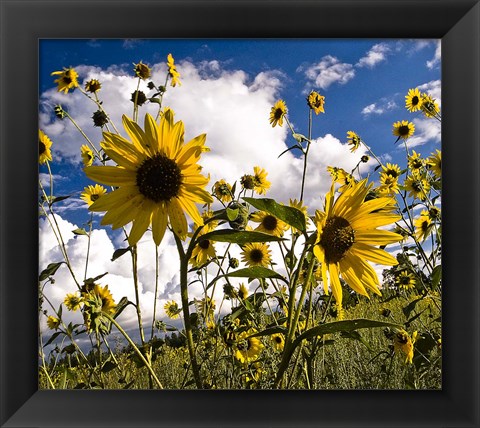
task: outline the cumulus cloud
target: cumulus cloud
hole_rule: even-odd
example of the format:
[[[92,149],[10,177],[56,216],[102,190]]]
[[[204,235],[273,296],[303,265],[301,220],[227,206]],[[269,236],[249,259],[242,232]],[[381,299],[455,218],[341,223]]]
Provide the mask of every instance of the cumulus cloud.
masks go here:
[[[427,68],[432,69],[438,66],[439,66],[441,59],[441,41],[439,40],[437,41],[436,42],[436,49],[434,55],[434,56],[431,60],[426,62]]]
[[[367,116],[374,114],[377,115],[381,115],[387,112],[388,111],[395,109],[397,106],[395,102],[393,101],[382,100],[377,103],[373,103],[368,105],[362,109],[362,115]]]
[[[360,59],[356,65],[358,67],[364,67],[373,68],[379,63],[386,60],[386,57],[390,50],[389,46],[385,43],[380,43],[374,45],[366,54],[365,56]]]
[[[326,89],[334,83],[344,84],[355,77],[355,71],[351,63],[342,63],[338,58],[328,55],[322,58],[320,62],[309,65],[303,65],[296,70],[299,72],[303,72],[307,80],[311,86],[323,89]]]
[[[420,91],[428,94],[433,98],[435,99],[439,106],[441,106],[441,80],[436,80],[423,84],[418,86],[418,87]]]
[[[418,118],[413,120],[415,127],[415,132],[413,136],[408,140],[409,147],[413,147],[422,145],[428,142],[435,142],[439,143],[441,140],[441,126],[440,122],[432,118]]]

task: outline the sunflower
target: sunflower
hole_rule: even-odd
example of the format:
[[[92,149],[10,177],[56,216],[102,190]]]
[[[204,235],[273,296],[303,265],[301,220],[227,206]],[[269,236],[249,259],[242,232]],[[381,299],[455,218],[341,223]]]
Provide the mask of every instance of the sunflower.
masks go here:
[[[350,184],[355,183],[356,181],[352,174],[346,172],[345,170],[341,168],[328,166],[327,169],[335,183],[341,184],[341,186],[338,190],[342,192],[348,188]]]
[[[52,161],[52,157],[51,150],[52,142],[48,136],[41,130],[39,130],[39,162],[40,164],[44,164],[48,161]]]
[[[247,244],[243,247],[242,256],[242,262],[246,263],[249,267],[254,266],[262,266],[267,267],[271,262],[271,252],[268,245],[265,243],[257,242]]]
[[[413,123],[408,121],[398,121],[393,124],[393,135],[397,136],[399,140],[401,138],[405,140],[412,136],[415,130],[415,127]]]
[[[434,174],[436,178],[441,178],[441,173],[442,167],[441,163],[442,157],[442,153],[441,151],[437,149],[435,153],[432,153],[430,157],[428,159],[427,165],[430,167]]]
[[[404,270],[400,272],[400,273],[396,278],[396,282],[399,287],[405,290],[413,289],[415,286],[416,281],[414,275]]]
[[[203,315],[206,319],[208,318],[212,318],[214,314],[215,308],[216,310],[216,305],[215,301],[211,298],[207,297],[200,300],[195,300],[195,305],[198,312]]]
[[[87,304],[87,306],[92,306],[92,299],[97,301],[95,306],[103,312],[113,315],[116,308],[116,304],[110,291],[107,285],[103,287],[97,284],[95,284],[92,291],[84,295],[84,299],[90,299],[90,303]]]
[[[243,364],[247,364],[254,361],[258,359],[263,349],[263,345],[258,337],[249,337],[257,332],[252,329],[239,333],[236,343],[235,357]]]
[[[421,155],[413,150],[413,151],[412,155],[408,156],[408,167],[414,172],[419,172],[419,170],[423,167],[425,163],[423,159],[422,160]]]
[[[196,244],[192,252],[192,257],[191,255],[190,263],[195,267],[199,267],[203,265],[208,261],[216,257],[216,251],[212,241],[204,239]],[[206,233],[202,230],[199,235],[199,236]]]
[[[412,175],[408,176],[405,180],[404,184],[405,188],[409,193],[409,197],[417,198],[421,200],[426,200],[428,192],[430,191],[430,186],[429,182],[416,173]]]
[[[81,155],[84,166],[87,167],[92,165],[94,158],[94,156],[92,150],[86,145],[82,145],[81,148]]]
[[[239,286],[237,293],[238,297],[242,300],[245,300],[248,296],[248,291],[246,287],[242,282]]]
[[[91,79],[85,83],[85,90],[88,92],[94,93],[100,90],[101,88],[101,83],[96,79]]]
[[[303,201],[299,200],[298,202],[296,198],[294,199],[289,199],[289,205],[290,207],[295,208],[303,213],[305,217],[305,222],[307,228],[309,225],[310,219],[308,215],[308,207],[303,204]],[[302,232],[297,229],[291,226],[287,226],[291,228],[293,233],[295,233],[299,234]]]
[[[382,172],[380,175],[380,181],[381,185],[377,189],[380,194],[385,195],[392,195],[396,193],[398,193],[399,190],[398,179],[393,177],[393,176],[386,174]]]
[[[405,363],[412,363],[413,358],[414,354],[414,344],[416,341],[417,335],[417,331],[414,331],[411,338],[406,331],[402,329],[396,332],[393,337],[394,347],[395,352],[401,352],[405,354],[406,358]]]
[[[271,109],[270,116],[270,123],[274,128],[278,123],[279,127],[283,125],[283,119],[284,117],[287,113],[287,108],[285,102],[282,100],[278,100],[275,104]]]
[[[254,166],[254,189],[259,195],[266,194],[267,190],[270,188],[271,184],[266,178],[268,174],[264,169],[258,166]]]
[[[181,309],[176,302],[172,300],[173,301],[167,301],[164,306],[164,309],[167,316],[171,319],[178,319],[181,312]]]
[[[410,112],[414,112],[420,110],[421,106],[421,94],[418,88],[413,88],[415,89],[410,89],[405,97],[405,103],[406,109]]]
[[[275,350],[280,352],[283,351],[284,347],[285,340],[283,334],[279,333],[275,333],[277,334],[273,334],[271,337],[272,344]]]
[[[232,186],[223,179],[222,179],[214,183],[213,190],[213,194],[216,198],[222,202],[227,203],[231,201],[232,201],[233,197],[232,190]]]
[[[78,83],[78,73],[72,68],[64,68],[63,71],[56,71],[51,73],[52,76],[57,75],[60,77],[53,82],[58,84],[57,91],[67,94],[70,89],[74,89],[79,86]]]
[[[273,235],[278,237],[282,237],[285,231],[288,227],[288,225],[273,215],[263,211],[259,211],[251,215],[250,220],[256,223],[261,223],[254,229],[257,231]]]
[[[347,134],[347,139],[348,139],[347,143],[352,146],[350,150],[352,153],[356,151],[359,147],[361,142],[361,138],[354,132],[352,131],[348,131]]]
[[[441,218],[441,211],[438,207],[432,206],[431,206],[428,211],[428,215],[431,220],[434,221],[439,221]],[[423,215],[423,212],[422,213]]]
[[[64,303],[68,310],[73,311],[75,311],[79,309],[83,299],[75,294],[68,293],[64,299]]]
[[[187,235],[187,225],[185,211],[197,225],[203,222],[195,203],[213,203],[213,198],[204,189],[210,179],[200,174],[201,168],[197,163],[202,152],[208,149],[204,146],[206,137],[204,133],[183,145],[184,126],[181,121],[174,123],[174,112],[168,108],[162,115],[159,126],[150,115],[146,113],[144,130],[124,115],[123,123],[131,142],[118,135],[107,132],[103,133],[104,140],[101,144],[106,154],[119,165],[115,166],[93,166],[85,168],[86,175],[91,179],[104,184],[119,187],[90,206],[91,211],[107,211],[102,220],[102,224],[110,224],[115,229],[134,221],[128,239],[130,245],[136,245],[151,224],[155,244],[160,245],[169,221],[174,233],[184,240]]]
[[[174,87],[178,84],[179,85],[181,85],[180,78],[180,74],[176,69],[173,56],[169,53],[167,57],[167,63],[169,75],[170,75],[172,79],[171,82],[171,86]]]
[[[149,66],[141,61],[137,64],[134,64],[134,72],[136,76],[144,80],[149,78],[151,75],[151,70]]]
[[[312,91],[307,98],[307,103],[308,105],[315,113],[317,115],[320,113],[325,113],[324,109],[325,97],[314,91]]]
[[[398,178],[401,174],[401,170],[400,168],[397,164],[393,164],[387,163],[386,167],[382,165],[382,173],[386,174],[384,175],[389,175],[393,177],[394,178]]]
[[[201,216],[203,220],[204,227],[203,229],[204,233],[210,232],[214,230],[218,225],[219,224],[218,220],[214,220],[208,221],[214,217],[214,215],[213,211],[209,210],[206,211],[202,212]]]
[[[94,185],[90,185],[84,188],[84,192],[81,195],[81,199],[85,201],[88,205],[89,207],[102,196],[106,194],[106,189],[102,186],[97,184]]]
[[[438,104],[432,97],[427,94],[422,94],[421,107],[422,112],[423,112],[426,117],[434,117],[439,114],[440,109]]]
[[[430,234],[432,230],[434,225],[428,211],[422,209],[420,216],[414,221],[415,231],[415,235],[418,241],[422,242],[426,240],[426,239]]]
[[[398,265],[396,258],[383,250],[375,247],[377,244],[382,246],[402,240],[402,236],[393,232],[377,229],[381,226],[386,226],[402,218],[393,213],[394,199],[390,197],[381,197],[364,202],[371,186],[367,186],[365,179],[361,182],[351,185],[334,202],[334,188],[333,183],[330,191],[325,198],[325,211],[316,213],[317,238],[314,248],[314,253],[321,264],[321,270],[325,293],[328,293],[329,283],[339,308],[342,304],[342,290],[339,276],[357,293],[368,296],[366,287],[380,296],[378,276],[368,261],[389,266]]]
[[[56,330],[59,328],[60,324],[60,320],[56,317],[52,316],[48,316],[47,320],[47,324],[48,328],[52,330]]]

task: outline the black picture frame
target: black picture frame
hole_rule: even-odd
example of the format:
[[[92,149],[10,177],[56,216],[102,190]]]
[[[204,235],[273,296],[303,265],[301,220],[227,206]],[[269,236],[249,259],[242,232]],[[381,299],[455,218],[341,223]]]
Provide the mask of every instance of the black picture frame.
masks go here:
[[[0,315],[1,319],[0,354],[0,423],[2,427],[168,427],[351,427],[479,427],[480,321],[479,240],[480,142],[480,5],[478,0],[419,0],[253,1],[219,0],[132,1],[0,0],[1,63],[0,78],[1,109],[0,134],[1,189],[0,196]],[[37,391],[37,344],[38,219],[37,206],[38,161],[34,143],[37,138],[38,40],[42,38],[442,38],[442,79],[443,223],[443,280],[444,288],[443,335],[444,353],[443,386],[442,391]]]

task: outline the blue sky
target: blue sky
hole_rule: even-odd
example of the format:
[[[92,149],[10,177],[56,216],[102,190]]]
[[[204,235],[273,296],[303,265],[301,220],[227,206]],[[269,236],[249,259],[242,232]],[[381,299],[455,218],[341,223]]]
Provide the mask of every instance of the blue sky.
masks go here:
[[[298,133],[307,134],[308,110],[305,99],[312,88],[325,96],[325,113],[313,118],[313,139],[306,188],[306,203],[312,210],[322,208],[323,196],[331,183],[325,167],[329,165],[352,169],[365,151],[360,150],[352,155],[346,143],[346,131],[356,131],[382,160],[405,165],[404,150],[393,144],[392,123],[401,120],[413,121],[416,132],[409,145],[426,157],[441,147],[439,122],[405,110],[405,96],[410,88],[419,87],[440,102],[441,62],[439,40],[245,40],[196,40],[40,40],[39,45],[40,58],[39,71],[39,126],[53,140],[55,195],[73,195],[63,204],[58,204],[57,209],[72,252],[80,260],[85,243],[71,234],[72,228],[81,227],[90,217],[79,195],[84,186],[91,183],[83,174],[79,147],[86,142],[68,121],[60,121],[52,116],[53,105],[62,104],[97,146],[101,140],[100,128],[94,128],[91,117],[96,107],[77,90],[67,94],[58,93],[50,73],[71,66],[79,72],[81,86],[87,79],[96,78],[103,84],[99,94],[105,108],[119,128],[121,114],[131,115],[133,105],[129,100],[137,83],[133,73],[133,64],[142,61],[152,67],[155,83],[162,84],[165,75],[167,54],[173,54],[183,85],[167,89],[163,104],[174,109],[177,120],[184,120],[187,140],[206,131],[208,146],[213,150],[204,156],[204,171],[211,174],[212,182],[223,177],[232,182],[258,165],[268,170],[272,186],[269,196],[283,202],[298,196],[301,162],[290,153],[277,159],[283,149],[294,142],[286,127],[273,129],[268,122],[270,108],[278,98],[286,101],[290,120]],[[128,270],[109,263],[114,249],[124,245],[121,236],[107,228],[96,231],[95,243],[96,259],[91,264],[92,276],[109,271],[116,298],[121,298],[125,283],[131,288]],[[166,242],[161,247],[161,261],[173,267],[162,272],[163,289],[160,301],[175,299],[178,292],[173,244]],[[47,224],[40,222],[41,263],[47,264],[60,256]],[[149,312],[152,291],[149,282],[151,254],[144,258],[143,287],[145,311]],[[51,299],[59,303],[65,290],[71,291],[67,271],[60,269],[57,275],[64,275],[64,288],[56,291]],[[146,105],[140,109],[140,123],[145,112],[156,112],[156,105]],[[374,161],[361,167],[364,175],[375,167]],[[45,179],[46,168],[40,167],[41,179]],[[148,95],[145,81],[140,88]],[[95,216],[96,227],[101,217]],[[144,242],[145,249],[152,243]]]

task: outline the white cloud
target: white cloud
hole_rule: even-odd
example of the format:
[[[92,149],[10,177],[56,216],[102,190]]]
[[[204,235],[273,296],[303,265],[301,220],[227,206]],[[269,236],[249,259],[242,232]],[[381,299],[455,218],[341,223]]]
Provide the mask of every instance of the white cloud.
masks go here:
[[[408,147],[414,147],[419,146],[433,141],[439,143],[441,140],[441,125],[439,121],[433,118],[418,118],[413,120],[415,127],[415,132],[413,136],[408,140]]]
[[[391,101],[382,100],[377,103],[373,103],[363,108],[361,113],[365,116],[368,116],[372,114],[380,115],[385,113],[388,111],[395,109],[397,106],[395,102]]]
[[[386,56],[391,51],[387,44],[383,43],[379,43],[374,45],[366,54],[366,55],[359,60],[356,66],[360,67],[364,67],[373,68],[379,63],[386,60]]]
[[[441,40],[437,40],[439,41],[436,41],[436,48],[433,59],[427,62],[426,64],[429,69],[432,69],[436,67],[440,64],[441,58]]]
[[[441,80],[435,80],[418,86],[419,90],[422,92],[428,93],[432,98],[434,98],[437,103],[441,106]]]
[[[302,66],[297,69],[298,72],[304,72],[305,75],[311,86],[326,89],[334,83],[344,84],[355,77],[355,71],[352,65],[353,64],[343,63],[337,58],[330,55],[326,55],[318,63],[307,66]]]

